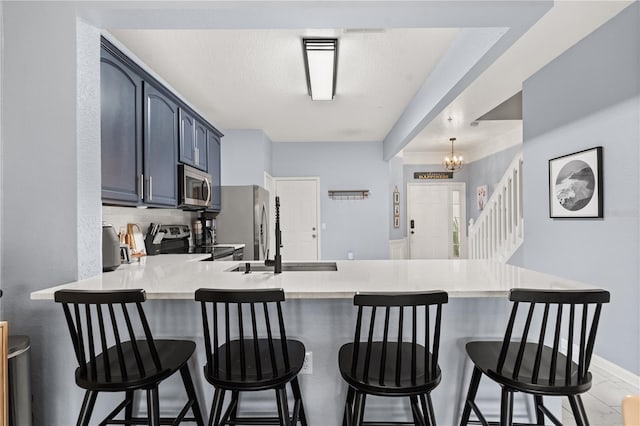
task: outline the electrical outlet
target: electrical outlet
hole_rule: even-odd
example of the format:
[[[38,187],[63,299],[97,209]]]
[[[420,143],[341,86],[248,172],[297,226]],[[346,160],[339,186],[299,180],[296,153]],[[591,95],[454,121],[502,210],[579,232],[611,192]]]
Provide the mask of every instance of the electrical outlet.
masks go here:
[[[313,365],[312,352],[310,351],[305,353],[305,357],[303,363],[302,369],[301,370],[301,374],[312,374],[313,370]]]

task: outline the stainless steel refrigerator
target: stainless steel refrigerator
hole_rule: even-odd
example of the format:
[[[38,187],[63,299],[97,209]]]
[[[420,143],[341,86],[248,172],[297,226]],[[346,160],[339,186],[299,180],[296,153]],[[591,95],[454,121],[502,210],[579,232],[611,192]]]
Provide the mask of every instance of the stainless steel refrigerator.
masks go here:
[[[257,185],[249,186],[221,186],[222,209],[216,218],[216,239],[218,244],[245,244],[244,253],[244,260],[264,260],[267,256],[270,235],[269,224],[269,194],[267,190]]]

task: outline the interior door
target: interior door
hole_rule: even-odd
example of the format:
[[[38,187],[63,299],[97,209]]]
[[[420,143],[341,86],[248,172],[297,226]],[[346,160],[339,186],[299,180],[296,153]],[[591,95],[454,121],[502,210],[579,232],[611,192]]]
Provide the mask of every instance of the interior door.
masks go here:
[[[318,205],[318,198],[319,182],[317,178],[276,178],[276,195],[280,197],[280,220],[282,236],[282,244],[281,253],[284,261],[319,260],[319,239],[318,224],[319,220]]]
[[[446,259],[463,257],[465,241],[465,228],[464,184],[454,183],[450,184],[409,184],[407,188],[407,233],[409,241],[410,259]]]

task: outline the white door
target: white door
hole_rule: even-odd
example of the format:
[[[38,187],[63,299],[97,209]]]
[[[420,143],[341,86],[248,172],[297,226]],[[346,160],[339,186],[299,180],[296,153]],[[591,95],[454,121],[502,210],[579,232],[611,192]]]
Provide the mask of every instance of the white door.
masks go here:
[[[276,194],[280,199],[280,217],[282,241],[281,255],[284,261],[319,260],[319,231],[318,227],[319,219],[319,202],[318,198],[319,188],[319,178],[276,178]]]
[[[440,183],[426,184],[418,183],[414,184],[410,183],[407,187],[407,233],[409,240],[410,259],[440,259],[463,258],[465,253],[466,239],[465,223],[466,219],[465,194],[464,183],[452,183],[444,184]]]

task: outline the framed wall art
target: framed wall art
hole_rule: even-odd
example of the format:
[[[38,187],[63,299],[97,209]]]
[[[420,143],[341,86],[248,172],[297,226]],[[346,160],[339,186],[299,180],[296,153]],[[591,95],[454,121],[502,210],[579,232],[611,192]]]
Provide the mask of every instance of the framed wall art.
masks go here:
[[[602,147],[595,147],[586,150],[559,157],[549,160],[549,214],[551,218],[603,218],[603,191],[602,168]]]

